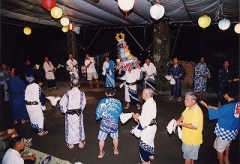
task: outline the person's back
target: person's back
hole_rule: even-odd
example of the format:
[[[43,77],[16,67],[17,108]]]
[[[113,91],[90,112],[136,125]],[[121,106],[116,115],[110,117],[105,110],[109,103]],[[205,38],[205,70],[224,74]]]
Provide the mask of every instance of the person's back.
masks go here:
[[[11,148],[9,148],[5,154],[3,159],[2,164],[24,164],[24,160],[22,159],[20,153],[15,150]]]

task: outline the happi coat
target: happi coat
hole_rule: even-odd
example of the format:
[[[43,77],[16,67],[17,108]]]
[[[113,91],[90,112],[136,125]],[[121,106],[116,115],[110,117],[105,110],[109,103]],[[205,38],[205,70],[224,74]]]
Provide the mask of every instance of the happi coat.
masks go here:
[[[42,88],[37,84],[35,83],[33,83],[28,85],[25,91],[25,100],[29,102],[33,102],[36,101],[37,103],[37,105],[28,105],[26,104],[27,111],[30,119],[31,125],[31,129],[36,132],[41,133],[44,131],[44,116],[43,111],[46,109],[45,104],[46,100],[45,95]]]
[[[110,59],[108,63],[106,60],[103,64],[102,71],[103,69],[103,75],[107,76],[106,77],[106,87],[115,87],[115,78],[114,71],[115,63],[111,60]]]
[[[85,93],[81,91],[76,87],[73,87],[73,88],[65,93],[59,103],[61,112],[65,114],[65,139],[68,144],[76,144],[85,140],[85,134],[83,122],[83,113],[77,114],[66,114],[66,112],[69,110],[74,110],[79,109],[83,112],[85,108],[86,104],[86,102]]]

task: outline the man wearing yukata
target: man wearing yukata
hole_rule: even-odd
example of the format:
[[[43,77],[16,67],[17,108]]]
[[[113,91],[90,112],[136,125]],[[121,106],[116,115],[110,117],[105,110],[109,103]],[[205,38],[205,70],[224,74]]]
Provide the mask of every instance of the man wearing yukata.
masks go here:
[[[216,134],[216,138],[214,142],[214,148],[216,149],[218,158],[219,160],[219,164],[230,164],[229,159],[230,147],[231,141],[233,141],[237,136],[238,132],[240,128],[240,103],[235,100],[236,93],[237,92],[233,91],[223,90],[223,95],[225,99],[228,103],[222,106],[218,107],[211,106],[207,104],[203,101],[200,102],[204,107],[208,109],[209,119],[212,120],[217,119],[217,122],[214,133]]]
[[[6,64],[4,63],[3,62],[1,66],[2,68],[2,69],[0,73],[0,83],[3,87],[5,97],[4,98],[5,103],[7,101],[9,101],[9,96],[7,90],[8,89],[7,82],[8,81],[10,76],[8,68]]]
[[[43,66],[45,73],[45,77],[47,80],[49,91],[50,91],[53,89],[51,88],[56,89],[56,81],[54,73],[57,69],[57,68],[53,66],[53,65],[47,56],[45,57],[44,58],[45,63],[44,61]]]
[[[43,84],[44,80],[44,79],[40,77],[36,77],[34,82],[33,83],[28,85],[25,91],[25,102],[28,113],[30,119],[31,125],[31,129],[35,132],[37,132],[39,136],[42,136],[48,134],[48,131],[45,131],[44,122],[44,117],[43,110],[44,112],[46,108],[45,105],[46,100],[45,95],[42,88],[41,88]]]
[[[115,93],[115,92],[114,88],[110,87],[108,89],[107,87],[105,92],[106,98],[101,99],[98,105],[95,114],[96,112],[96,120],[102,119],[101,120],[100,128],[98,136],[99,142],[99,151],[98,158],[103,158],[104,154],[105,154],[104,147],[105,141],[109,133],[112,138],[114,147],[113,148],[113,152],[115,155],[119,154],[118,147],[118,129],[119,117],[122,111],[122,107],[121,102],[117,99],[113,97]]]
[[[138,113],[133,114],[133,119],[139,123],[139,129],[142,130],[141,132],[139,148],[140,153],[139,153],[141,161],[141,164],[150,164],[150,160],[153,160],[154,158],[155,151],[154,140],[157,129],[156,115],[157,115],[156,103],[153,97],[155,93],[154,92],[151,88],[147,88],[143,90],[142,95],[142,99],[146,101],[145,102],[142,107],[142,111],[140,116]]]
[[[145,74],[146,78],[145,76],[145,88],[150,88],[154,90],[155,90],[155,82],[156,68],[154,64],[152,63],[151,62],[150,58],[147,58],[145,61],[145,62],[143,66],[144,70],[146,71]]]
[[[185,100],[184,102],[186,107],[177,121],[177,126],[181,126],[182,128],[182,145],[183,157],[185,160],[185,164],[194,164],[194,160],[198,160],[198,153],[201,145],[203,141],[202,137],[203,123],[203,114],[201,108],[198,106],[196,93],[192,92],[189,92],[185,94]]]
[[[66,63],[66,68],[69,73],[71,81],[74,79],[79,79],[78,70],[78,62],[74,59],[72,54],[69,54],[69,59]]]
[[[115,87],[115,77],[114,72],[115,64],[111,59],[110,61],[109,56],[106,56],[105,59],[105,63],[104,61],[102,69],[103,73],[102,74],[106,76],[106,87]]]
[[[36,65],[32,66],[30,61],[31,60],[27,59],[24,66],[24,70],[26,81],[29,83],[27,84],[31,84],[34,80],[36,73],[37,68]]]
[[[174,58],[173,59],[173,64],[171,65],[170,66],[168,70],[168,75],[171,75],[174,79],[176,81],[175,85],[171,85],[171,97],[170,95],[169,100],[171,100],[174,98],[172,97],[177,97],[179,102],[180,101],[182,100],[181,95],[181,88],[182,90],[181,80],[183,80],[185,78],[186,72],[184,68],[179,62],[178,58],[176,57]]]
[[[137,83],[136,85],[137,80],[141,80],[143,77],[143,73],[140,68],[139,64],[137,62],[136,67],[137,68],[132,68],[131,66],[127,68],[127,69],[124,73],[120,80],[125,80],[125,98],[126,104],[125,109],[127,109],[131,106],[129,105],[136,105],[137,109],[139,109],[141,108],[139,102],[137,90]],[[120,77],[122,75],[122,71],[120,68],[119,73]]]
[[[79,148],[83,148],[84,147],[86,143],[85,138],[85,134],[83,122],[83,112],[85,108],[86,104],[86,100],[85,93],[77,88],[80,87],[80,83],[79,79],[73,79],[71,84],[72,88],[72,89],[66,92],[63,96],[59,103],[61,112],[65,114],[65,139],[69,148],[70,149],[74,148],[74,144],[78,144]]]
[[[211,78],[209,69],[208,68],[205,62],[205,60],[203,56],[202,58],[201,56],[200,61],[195,67],[194,80],[194,92],[199,93],[199,99],[201,100],[203,96],[203,93],[206,89],[207,78]]]

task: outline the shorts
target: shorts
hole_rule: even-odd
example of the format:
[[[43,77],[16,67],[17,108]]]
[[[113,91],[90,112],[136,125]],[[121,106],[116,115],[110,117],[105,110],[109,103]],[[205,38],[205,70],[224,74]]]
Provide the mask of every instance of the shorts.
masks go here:
[[[214,142],[214,147],[218,152],[223,153],[227,147],[228,146],[230,146],[231,141],[222,140],[221,138],[217,137],[216,138]]]
[[[91,73],[87,73],[87,80],[92,80],[94,77],[94,79],[98,79],[98,75],[97,72],[89,72]]]
[[[114,138],[118,138],[118,130],[114,133],[110,133],[104,132],[100,130],[99,129],[98,140],[106,140],[108,134],[110,134],[110,135],[114,140]]]
[[[188,145],[184,143],[182,143],[183,158],[185,159],[189,159],[196,160],[198,159],[198,154],[200,146],[201,145]]]

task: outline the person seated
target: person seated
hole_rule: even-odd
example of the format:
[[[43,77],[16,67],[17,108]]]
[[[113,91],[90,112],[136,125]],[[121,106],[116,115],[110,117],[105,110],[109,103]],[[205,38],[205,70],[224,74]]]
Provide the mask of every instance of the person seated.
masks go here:
[[[19,136],[15,136],[17,137],[12,138],[9,144],[9,148],[6,152],[3,158],[2,164],[24,164],[29,163],[34,164],[36,160],[36,158],[35,154],[30,154],[25,156],[21,156],[20,152],[24,150],[25,145],[24,140],[25,139]]]

